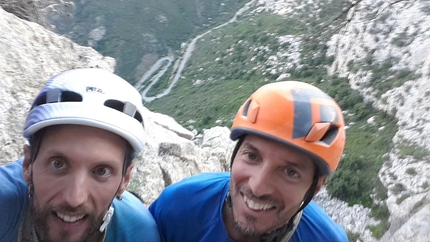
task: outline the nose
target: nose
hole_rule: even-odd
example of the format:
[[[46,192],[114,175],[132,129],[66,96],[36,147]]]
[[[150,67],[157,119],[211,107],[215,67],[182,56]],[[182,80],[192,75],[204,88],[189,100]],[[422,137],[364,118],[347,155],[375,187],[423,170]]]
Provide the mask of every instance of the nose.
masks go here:
[[[67,179],[64,185],[65,187],[63,191],[63,194],[64,202],[71,207],[77,207],[85,203],[86,202],[89,195],[89,190],[90,188],[88,182],[89,182],[87,176],[84,172],[76,172],[72,174],[71,173],[69,179]]]
[[[254,170],[253,174],[250,176],[249,180],[249,184],[248,184],[254,196],[258,197],[272,194],[274,191],[275,187],[273,183],[273,175],[268,168],[263,166],[258,169]]]

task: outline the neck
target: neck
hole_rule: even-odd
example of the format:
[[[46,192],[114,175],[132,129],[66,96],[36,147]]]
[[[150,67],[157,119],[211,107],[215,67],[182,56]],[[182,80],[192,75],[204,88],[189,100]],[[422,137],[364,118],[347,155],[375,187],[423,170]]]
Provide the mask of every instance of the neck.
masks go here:
[[[102,233],[98,231],[97,231],[86,241],[91,242],[102,242],[104,240],[104,236],[105,232]]]
[[[85,241],[92,242],[100,242],[104,241],[105,232],[101,233],[98,231],[97,231],[87,240]],[[38,236],[37,233],[34,228],[33,228],[31,232],[31,236],[27,238],[23,238],[18,240],[19,241],[28,241],[39,242]],[[30,238],[32,239],[29,239]]]
[[[249,242],[260,241],[260,238],[252,236],[248,236],[244,235],[238,231],[235,225],[234,219],[233,212],[232,208],[225,203],[227,202],[224,202],[222,210],[223,218],[224,225],[227,231],[228,235],[230,239],[236,242]]]

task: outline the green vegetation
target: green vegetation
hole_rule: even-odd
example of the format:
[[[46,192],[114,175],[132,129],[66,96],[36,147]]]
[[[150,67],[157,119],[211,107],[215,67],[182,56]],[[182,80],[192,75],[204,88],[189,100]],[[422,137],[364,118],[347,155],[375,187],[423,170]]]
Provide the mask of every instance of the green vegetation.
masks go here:
[[[419,147],[419,146],[406,143],[404,143],[399,145],[398,146],[399,152],[399,156],[400,158],[404,158],[408,156],[412,156],[414,158],[418,160],[420,160],[429,155],[429,153],[425,148]]]
[[[387,207],[383,206],[373,205],[372,210],[370,215],[377,220],[381,222],[377,225],[373,226],[369,226],[369,229],[372,233],[375,238],[380,239],[389,228],[390,224],[388,220],[389,216],[389,212]]]
[[[401,197],[396,200],[396,204],[400,204],[405,200],[411,196],[409,193],[405,193],[401,195]]]
[[[405,189],[404,185],[400,183],[396,183],[391,190],[393,193],[397,195],[404,191],[405,191]]]
[[[73,18],[54,20],[53,23],[56,27],[56,32],[67,36],[77,43],[83,45],[88,45],[89,34],[93,29],[103,26],[107,30],[102,40],[98,42],[94,48],[104,55],[111,56],[117,60],[116,73],[132,83],[136,82],[143,73],[139,66],[144,55],[151,54],[161,57],[166,55],[172,50],[178,50],[183,42],[207,29],[231,18],[235,12],[247,2],[246,0],[215,0],[211,1],[193,0],[180,0],[176,1],[158,0],[129,0],[125,1],[111,0],[98,0],[88,1],[72,0],[75,6],[74,10],[69,10]]]
[[[406,173],[413,176],[417,174],[416,170],[414,169],[416,168],[407,168]]]
[[[385,233],[389,228],[390,226],[390,224],[388,220],[388,217],[387,217],[381,221],[379,225],[374,226],[370,226],[369,229],[372,233],[372,234],[375,238],[380,239]],[[389,216],[389,214],[386,215]]]
[[[348,241],[352,242],[361,241],[359,240],[360,238],[360,234],[356,233],[352,233],[348,231],[347,233]]]
[[[146,95],[149,96],[149,97],[158,95],[159,93],[160,92],[168,88],[170,82],[173,77],[173,75],[168,75],[168,73],[172,73],[173,67],[172,63],[166,71],[165,74],[160,77],[159,78],[157,82],[153,84],[153,85],[149,90]],[[158,72],[155,72],[149,79],[145,81],[145,85],[139,90],[142,90],[152,82],[151,78],[153,78],[158,75]]]
[[[377,92],[377,97],[380,98],[382,94],[391,89],[403,85],[406,81],[418,79],[421,75],[413,74],[415,73],[407,68],[405,68],[398,70],[392,68],[393,64],[398,61],[394,58],[387,60],[381,63],[377,63],[373,58],[372,54],[368,54],[363,61],[359,61],[355,62],[350,60],[347,65],[350,72],[356,73],[360,69],[365,71],[369,71],[372,73],[371,78],[367,85],[368,86],[372,86]]]
[[[377,198],[384,198],[386,191],[377,177],[377,173],[385,160],[384,155],[389,152],[392,147],[391,140],[396,130],[395,120],[381,113],[376,113],[369,106],[367,107],[358,105],[356,115],[351,122],[356,123],[347,129],[347,143],[343,158],[336,173],[335,173],[328,186],[329,191],[334,195],[353,204],[358,203],[368,207],[372,207],[372,200],[370,195],[376,192]],[[366,119],[375,114],[377,125],[369,125],[364,122]],[[384,130],[379,130],[380,126],[384,126]]]
[[[221,125],[230,126],[235,113],[239,107],[251,93],[266,82],[266,78],[274,81],[275,76],[265,76],[258,60],[264,61],[280,47],[276,38],[280,33],[285,34],[289,32],[295,34],[299,25],[293,21],[285,20],[275,15],[259,15],[251,20],[244,20],[213,32],[201,39],[197,44],[191,60],[182,74],[186,80],[180,80],[173,90],[171,94],[161,99],[146,104],[150,109],[159,110],[172,116],[182,124],[191,119],[198,122],[192,125],[199,130],[217,125],[216,120],[222,120]],[[267,46],[262,50],[255,51],[252,47]],[[202,80],[202,84],[192,85],[198,80]],[[269,31],[280,31],[273,34]],[[256,62],[249,61],[254,57]]]

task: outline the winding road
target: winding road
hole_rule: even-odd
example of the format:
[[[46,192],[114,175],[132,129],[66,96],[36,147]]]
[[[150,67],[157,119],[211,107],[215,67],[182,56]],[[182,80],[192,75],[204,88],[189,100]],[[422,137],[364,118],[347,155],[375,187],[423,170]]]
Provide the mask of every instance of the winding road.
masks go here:
[[[147,92],[151,89],[154,84],[158,82],[161,76],[163,76],[174,60],[174,57],[164,57],[158,60],[142,77],[135,85],[135,88],[141,93],[143,102],[150,102],[154,100],[168,95],[181,76],[181,74],[193,52],[196,42],[201,38],[212,31],[223,27],[227,25],[236,21],[238,17],[253,6],[253,4],[258,0],[252,0],[245,5],[245,6],[238,10],[232,18],[227,22],[223,24],[217,26],[197,36],[188,44],[184,53],[182,57],[175,60],[180,62],[173,79],[171,83],[170,81],[169,87],[162,92],[154,96],[148,97]],[[151,83],[142,90],[144,83],[149,80]]]

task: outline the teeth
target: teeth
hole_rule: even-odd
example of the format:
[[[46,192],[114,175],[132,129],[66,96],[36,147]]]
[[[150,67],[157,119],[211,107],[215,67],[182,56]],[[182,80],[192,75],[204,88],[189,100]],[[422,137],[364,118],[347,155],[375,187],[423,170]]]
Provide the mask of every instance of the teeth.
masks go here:
[[[271,208],[273,207],[269,204],[263,204],[257,203],[251,200],[245,196],[244,195],[244,199],[249,208],[253,209],[254,210],[267,210]]]
[[[84,216],[85,215],[77,216],[71,216],[63,214],[57,213],[57,216],[61,219],[66,222],[72,223],[77,221],[83,218]]]

